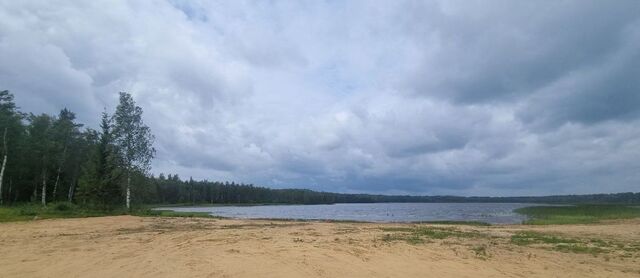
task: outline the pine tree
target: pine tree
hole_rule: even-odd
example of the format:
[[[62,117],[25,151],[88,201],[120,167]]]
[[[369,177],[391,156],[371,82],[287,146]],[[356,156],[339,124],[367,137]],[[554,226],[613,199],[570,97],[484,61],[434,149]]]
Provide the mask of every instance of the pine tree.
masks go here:
[[[98,204],[103,209],[110,209],[113,205],[121,200],[121,194],[119,184],[121,173],[118,169],[119,162],[115,150],[111,129],[111,119],[105,111],[102,116],[101,125],[101,134],[94,131],[89,131],[88,141],[93,143],[92,153],[82,172],[79,182],[79,191],[84,201]]]

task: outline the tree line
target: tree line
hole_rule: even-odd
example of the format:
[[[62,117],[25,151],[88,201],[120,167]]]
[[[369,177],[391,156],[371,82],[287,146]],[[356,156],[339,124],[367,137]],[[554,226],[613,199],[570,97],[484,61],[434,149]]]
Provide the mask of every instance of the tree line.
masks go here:
[[[123,205],[130,209],[131,191],[139,192],[146,182],[150,164],[155,152],[153,145],[154,137],[142,119],[142,109],[136,105],[130,93],[120,92],[119,103],[112,115],[103,112],[99,131],[77,122],[75,113],[65,108],[56,115],[25,113],[19,110],[14,101],[14,96],[8,90],[0,91],[0,130],[2,137],[0,176],[0,204],[39,202],[45,207],[49,202],[66,201],[107,209]]]
[[[148,191],[146,202],[157,204],[232,204],[236,203],[249,204],[322,204],[345,203],[536,203],[559,204],[640,204],[640,193],[589,194],[585,195],[567,195],[520,197],[474,197],[452,196],[423,196],[401,195],[353,194],[314,191],[306,189],[275,189],[233,182],[204,181],[182,180],[177,174],[171,175],[161,174],[157,177],[150,177],[150,186],[147,187]]]

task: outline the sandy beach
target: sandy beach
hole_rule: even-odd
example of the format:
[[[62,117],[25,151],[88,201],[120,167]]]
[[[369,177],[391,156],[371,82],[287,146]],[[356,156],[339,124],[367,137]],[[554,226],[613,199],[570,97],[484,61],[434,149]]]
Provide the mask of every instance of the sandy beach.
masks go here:
[[[502,226],[432,225],[360,223],[296,222],[256,220],[238,220],[195,218],[165,218],[116,216],[75,219],[42,220],[25,222],[0,223],[0,277],[640,277],[640,220],[630,220],[588,225],[532,226],[512,225]],[[543,243],[521,245],[513,243],[513,236],[524,231],[532,231],[569,238],[577,238],[600,244],[599,252],[576,252],[563,250]],[[421,229],[423,237],[410,233],[415,229]]]

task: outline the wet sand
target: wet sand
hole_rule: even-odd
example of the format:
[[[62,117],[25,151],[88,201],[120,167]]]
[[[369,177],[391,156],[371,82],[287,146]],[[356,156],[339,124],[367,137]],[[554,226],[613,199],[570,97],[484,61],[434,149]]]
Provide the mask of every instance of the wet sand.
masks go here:
[[[485,227],[481,226],[303,222],[190,218],[164,218],[117,216],[76,219],[41,220],[25,222],[0,223],[0,277],[454,277],[640,277],[640,251],[633,246],[640,246],[640,219],[589,225],[535,226],[514,225]],[[544,244],[518,245],[511,242],[511,236],[525,230],[610,243],[611,249],[601,253],[562,252]],[[456,232],[454,236],[427,235],[416,241],[406,232],[417,227]]]

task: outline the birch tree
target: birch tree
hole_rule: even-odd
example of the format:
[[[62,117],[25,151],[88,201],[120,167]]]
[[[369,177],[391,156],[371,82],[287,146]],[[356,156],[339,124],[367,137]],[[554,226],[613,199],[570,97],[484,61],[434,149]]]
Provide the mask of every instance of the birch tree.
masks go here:
[[[47,192],[48,170],[50,164],[52,144],[51,135],[51,128],[53,120],[51,116],[45,114],[37,115],[31,114],[30,119],[31,123],[29,129],[30,145],[34,152],[40,163],[41,196],[41,202],[43,206],[46,206],[47,200]],[[37,185],[34,191],[34,196],[37,192]]]
[[[4,201],[3,187],[4,181],[5,171],[7,167],[9,152],[8,143],[10,138],[16,140],[19,133],[21,133],[23,127],[21,122],[22,114],[17,111],[17,107],[13,101],[13,96],[8,90],[0,91],[0,129],[2,132],[2,164],[0,167],[0,205],[2,205]]]
[[[114,123],[113,132],[113,137],[116,150],[121,158],[126,175],[126,183],[125,187],[126,205],[127,209],[131,210],[131,176],[134,171],[140,172],[144,174],[148,172],[151,160],[155,153],[153,146],[154,138],[148,126],[145,125],[142,119],[142,108],[136,105],[131,95],[125,92],[121,92],[119,98],[119,104],[116,109],[113,119]]]

